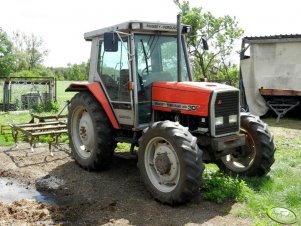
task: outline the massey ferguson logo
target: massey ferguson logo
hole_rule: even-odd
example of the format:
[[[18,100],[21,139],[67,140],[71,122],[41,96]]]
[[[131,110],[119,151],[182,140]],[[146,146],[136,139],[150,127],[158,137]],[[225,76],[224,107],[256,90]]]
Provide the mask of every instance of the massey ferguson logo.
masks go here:
[[[198,105],[191,105],[176,103],[165,102],[157,101],[153,101],[153,104],[152,105],[157,107],[170,108],[179,110],[194,111],[198,110],[200,106]]]
[[[199,107],[200,106],[192,105],[186,105],[188,106],[188,110],[191,111],[196,111]]]

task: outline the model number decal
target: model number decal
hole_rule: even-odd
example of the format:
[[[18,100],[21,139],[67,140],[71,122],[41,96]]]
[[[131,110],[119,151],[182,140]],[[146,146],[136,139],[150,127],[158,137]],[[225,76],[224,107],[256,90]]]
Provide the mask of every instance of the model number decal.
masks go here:
[[[152,105],[157,107],[170,108],[174,109],[190,111],[194,111],[198,110],[200,106],[198,105],[192,105],[176,103],[165,102],[157,101],[153,101],[153,104]]]

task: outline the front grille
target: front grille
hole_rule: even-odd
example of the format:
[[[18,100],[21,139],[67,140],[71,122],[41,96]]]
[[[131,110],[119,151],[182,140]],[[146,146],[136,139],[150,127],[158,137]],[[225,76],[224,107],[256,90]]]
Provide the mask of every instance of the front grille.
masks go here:
[[[237,132],[239,129],[239,118],[238,118],[237,119],[237,123],[229,123],[229,116],[232,115],[238,115],[236,116],[239,117],[239,91],[233,90],[235,91],[221,92],[217,93],[217,94],[214,106],[215,106],[215,117],[223,117],[223,121],[224,121],[223,125],[217,126],[215,126],[215,135],[220,135]]]

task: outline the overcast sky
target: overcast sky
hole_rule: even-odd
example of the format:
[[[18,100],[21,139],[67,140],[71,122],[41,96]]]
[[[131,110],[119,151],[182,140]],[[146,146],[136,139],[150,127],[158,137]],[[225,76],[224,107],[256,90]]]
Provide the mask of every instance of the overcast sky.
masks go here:
[[[89,59],[90,43],[83,40],[83,33],[129,20],[140,20],[170,22],[175,22],[178,10],[172,0],[90,0],[81,1],[60,0],[0,0],[1,11],[0,12],[0,27],[10,35],[14,31],[18,30],[28,34],[32,33],[43,38],[49,53],[45,61],[45,66],[65,66],[69,63],[80,63]],[[191,6],[200,6],[206,11],[210,11],[216,16],[221,16],[226,15],[235,16],[239,22],[239,26],[245,30],[245,36],[260,36],[280,34],[292,34],[301,33],[301,28],[300,24],[301,18],[301,0],[253,0],[249,1],[241,0],[190,0]]]

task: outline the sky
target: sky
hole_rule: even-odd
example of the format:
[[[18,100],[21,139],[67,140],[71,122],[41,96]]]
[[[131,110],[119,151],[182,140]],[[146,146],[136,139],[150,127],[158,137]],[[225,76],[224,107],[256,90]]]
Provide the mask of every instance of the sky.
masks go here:
[[[176,16],[179,10],[172,0],[87,0],[83,1],[67,0],[0,0],[0,27],[10,35],[15,31],[20,31],[28,34],[33,34],[42,38],[45,46],[49,51],[49,55],[45,58],[44,65],[51,67],[64,67],[69,63],[74,64],[88,61],[90,53],[90,43],[84,40],[83,35],[86,32],[98,29],[130,20],[156,21],[167,22],[176,22]],[[261,36],[281,34],[301,34],[301,28],[300,24],[301,18],[301,0],[254,0],[250,1],[242,0],[190,0],[190,6],[202,7],[204,11],[209,11],[215,16],[222,16],[226,15],[235,16],[241,28],[245,29],[245,36]]]

